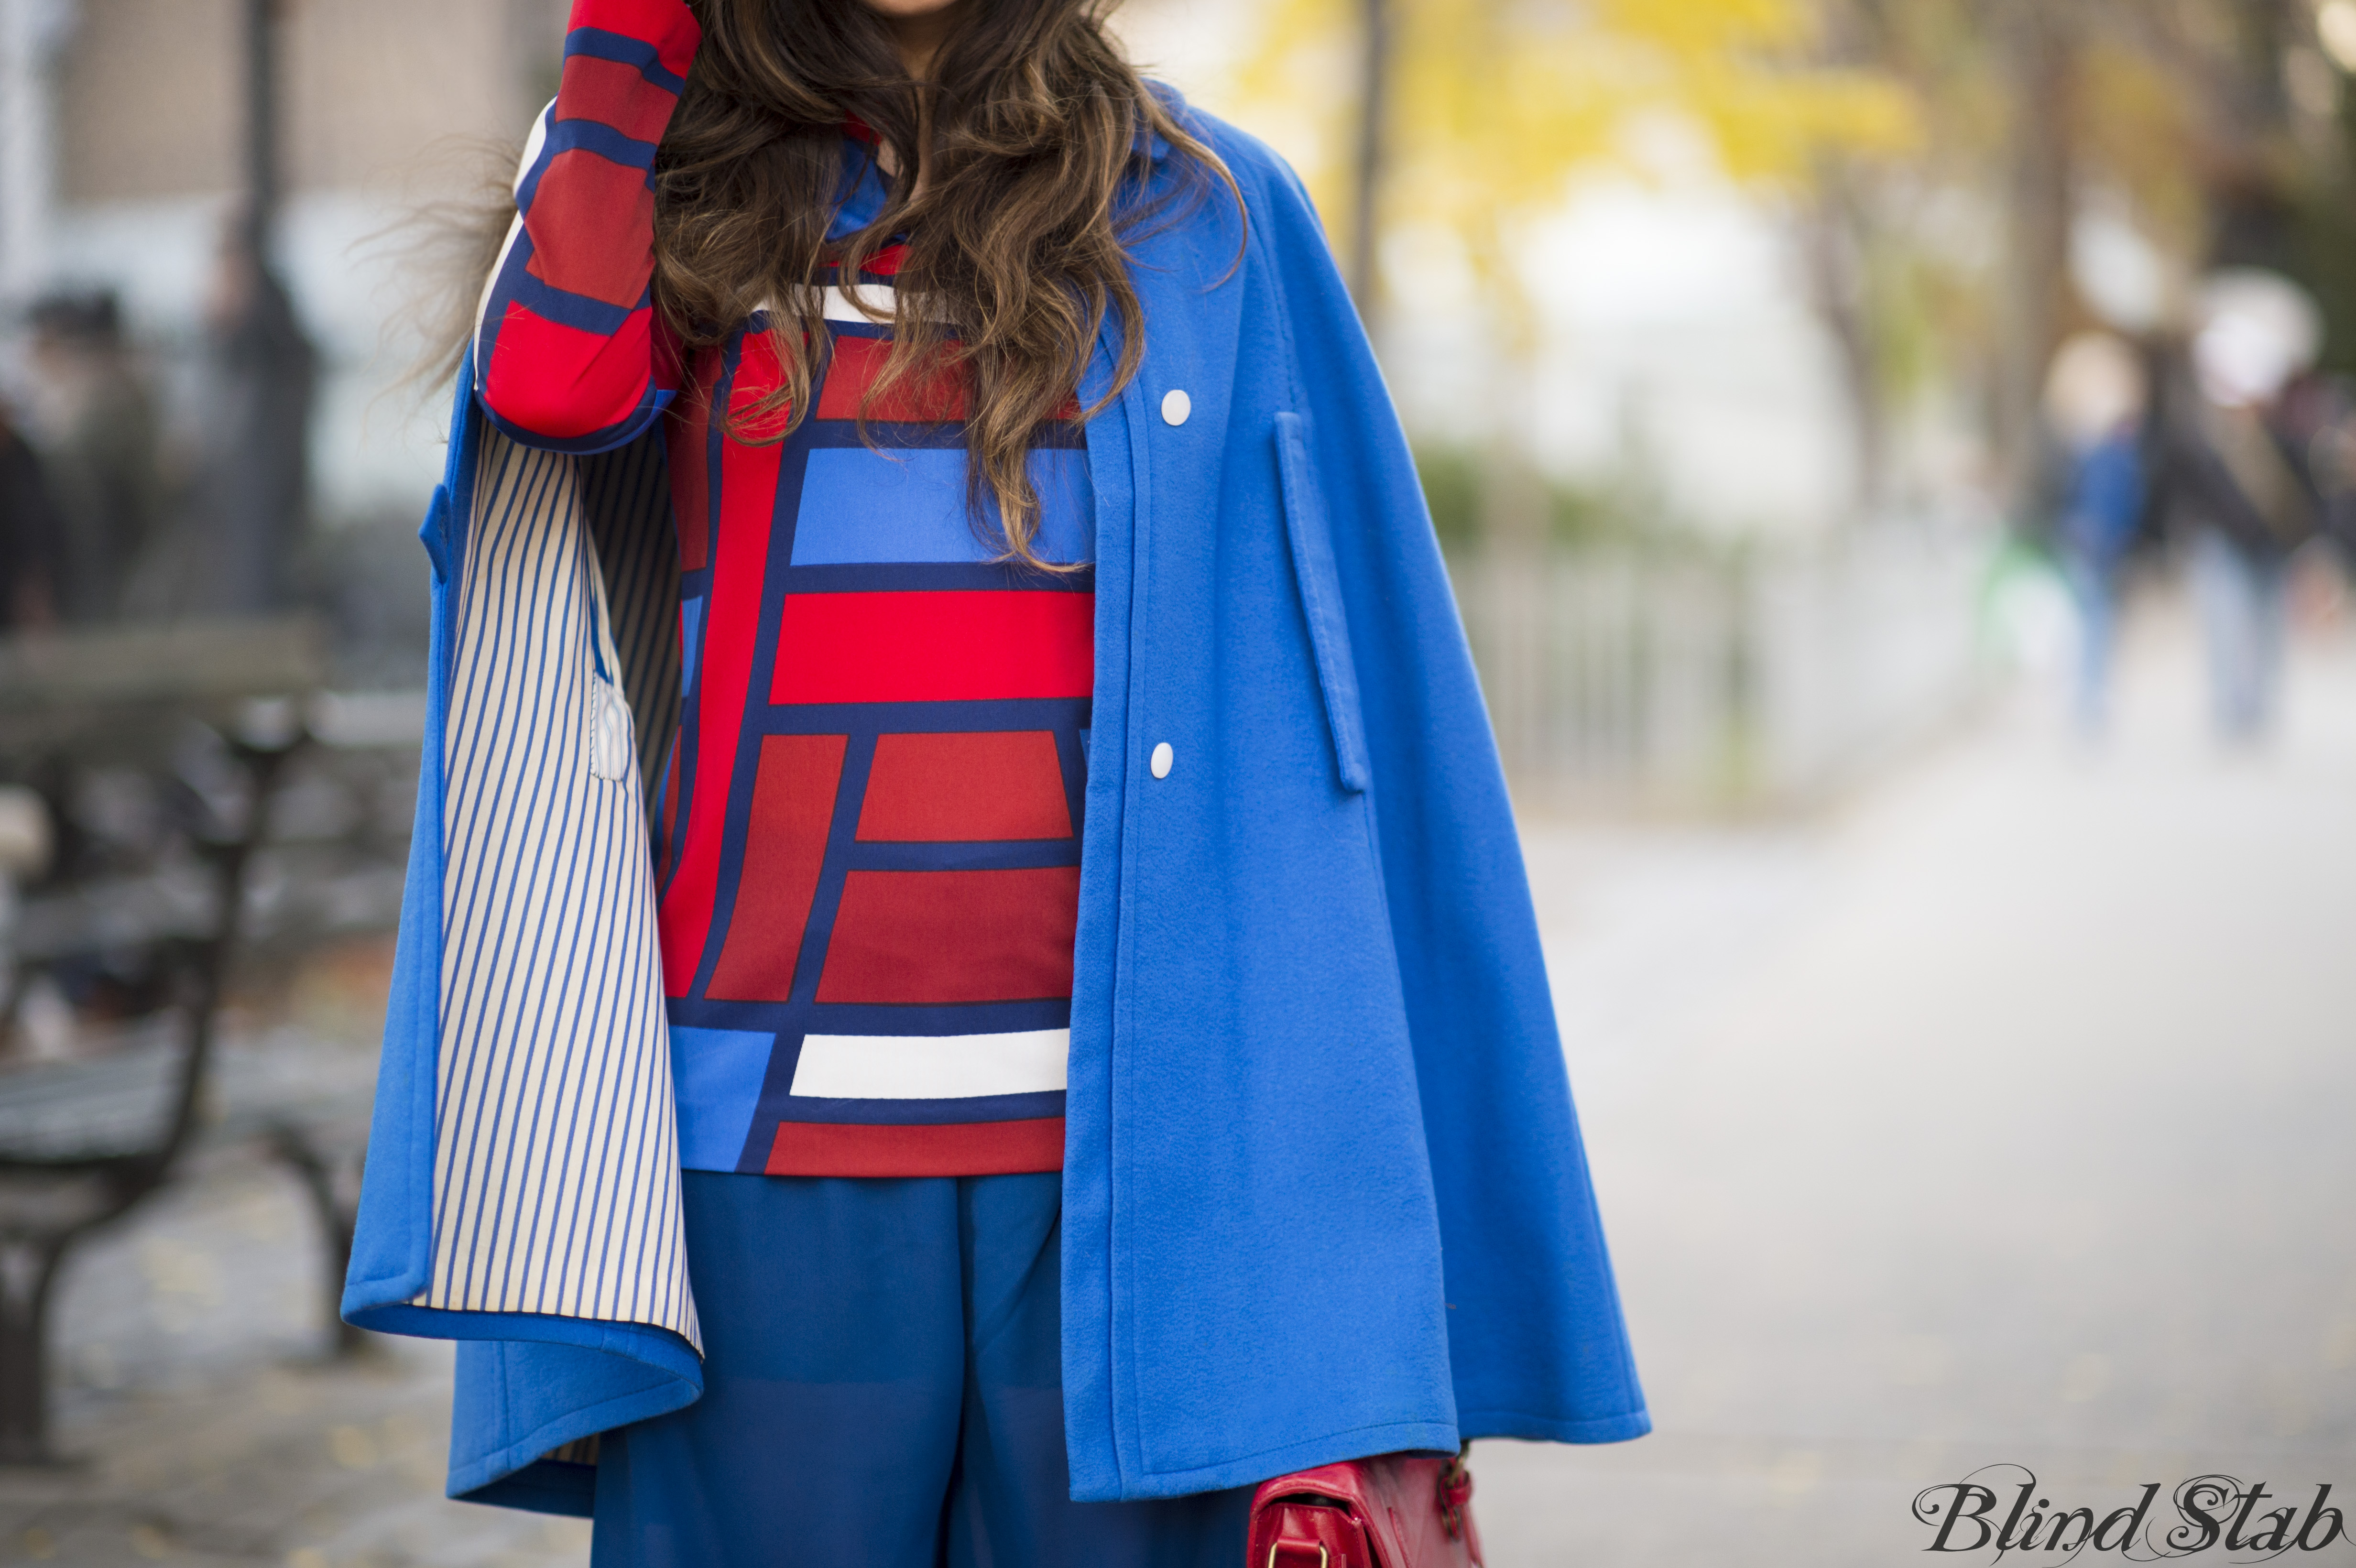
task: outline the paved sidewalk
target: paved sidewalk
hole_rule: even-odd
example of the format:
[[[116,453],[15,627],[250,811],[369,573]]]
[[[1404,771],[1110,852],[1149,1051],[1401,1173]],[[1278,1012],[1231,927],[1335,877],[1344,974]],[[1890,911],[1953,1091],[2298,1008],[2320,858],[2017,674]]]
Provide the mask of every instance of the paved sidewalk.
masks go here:
[[[2125,1504],[2142,1484],[2226,1469],[2303,1501],[2319,1481],[2356,1490],[2356,653],[2340,646],[2303,659],[2286,743],[2267,756],[2221,758],[2199,731],[2190,646],[2165,635],[2135,646],[2117,743],[2088,753],[2033,706],[1995,714],[1825,823],[1734,831],[1532,828],[1529,848],[1591,1155],[1659,1431],[1639,1443],[1587,1450],[1487,1443],[1475,1455],[1492,1568],[1898,1564],[1930,1541],[1907,1511],[1918,1489],[1993,1463],[2030,1466],[2064,1507]],[[357,1366],[319,1366],[310,1223],[285,1178],[248,1159],[224,1158],[81,1258],[60,1301],[63,1432],[90,1466],[58,1475],[0,1472],[0,1562],[359,1568],[585,1564],[584,1529],[439,1499],[448,1397],[446,1348],[391,1340]],[[2348,1545],[2297,1560],[2349,1563]]]
[[[2232,1473],[2304,1507],[2320,1482],[2356,1491],[2356,657],[2345,645],[2308,651],[2296,668],[2287,734],[2265,755],[2222,756],[2200,731],[2193,650],[2180,630],[2145,626],[2111,746],[2073,746],[2039,704],[2007,711],[1815,830],[1719,835],[1533,832],[1532,854],[1590,1148],[1657,1430],[1644,1441],[1595,1451],[1487,1444],[1475,1456],[1493,1564],[1889,1564],[1917,1558],[1933,1538],[1909,1513],[1916,1491],[1987,1465],[2027,1466],[2058,1506],[2106,1511],[2208,1470]],[[2345,1541],[2300,1561],[2356,1560]]]
[[[287,1176],[249,1156],[220,1156],[70,1263],[58,1311],[59,1413],[64,1445],[83,1462],[61,1472],[0,1470],[0,1563],[36,1561],[103,1568],[163,1562],[198,1568],[390,1568],[431,1563],[458,1568],[548,1568],[586,1562],[586,1525],[447,1502],[440,1495],[449,1416],[450,1348],[441,1343],[382,1339],[352,1362],[325,1362],[314,1221]]]

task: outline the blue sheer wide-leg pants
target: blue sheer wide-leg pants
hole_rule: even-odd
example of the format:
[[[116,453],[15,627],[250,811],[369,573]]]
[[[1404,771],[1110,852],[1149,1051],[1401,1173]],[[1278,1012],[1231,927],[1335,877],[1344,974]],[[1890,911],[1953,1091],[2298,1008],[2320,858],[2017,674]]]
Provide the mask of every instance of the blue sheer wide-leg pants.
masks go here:
[[[1059,1381],[1059,1174],[906,1179],[771,1178],[685,1172],[685,1223],[706,1353],[704,1398],[679,1413],[605,1434],[597,1468],[592,1568],[1234,1568],[1242,1562],[1248,1488],[1149,1502],[1078,1504],[1069,1500]]]

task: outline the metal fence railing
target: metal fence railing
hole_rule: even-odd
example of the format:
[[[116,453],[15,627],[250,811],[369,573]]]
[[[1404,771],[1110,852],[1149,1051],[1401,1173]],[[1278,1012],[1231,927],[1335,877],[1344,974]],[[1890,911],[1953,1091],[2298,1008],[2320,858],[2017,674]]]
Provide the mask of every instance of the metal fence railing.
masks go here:
[[[1494,545],[1451,549],[1450,566],[1508,771],[1526,804],[1612,802],[1693,807],[1792,805],[1813,799],[1954,712],[1980,684],[1976,603],[1989,546],[1976,538],[1889,527],[1810,548],[1710,554],[1613,546],[1526,548]]]

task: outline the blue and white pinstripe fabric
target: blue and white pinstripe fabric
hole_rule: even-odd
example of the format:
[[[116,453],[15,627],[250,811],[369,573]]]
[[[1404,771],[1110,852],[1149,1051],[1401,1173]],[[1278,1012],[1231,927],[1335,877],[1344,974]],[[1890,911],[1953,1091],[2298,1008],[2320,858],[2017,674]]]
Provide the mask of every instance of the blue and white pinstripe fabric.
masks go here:
[[[527,449],[483,430],[462,565],[445,739],[444,933],[431,1277],[414,1304],[442,1309],[552,1315],[667,1328],[701,1348],[682,1239],[677,1147],[645,805],[650,762],[635,745],[623,682],[651,698],[663,691],[661,613],[666,568],[657,530],[637,525],[663,495],[658,442],[589,460]],[[619,606],[626,662],[608,618],[609,591],[628,602]],[[654,739],[669,726],[641,707]],[[600,543],[626,559],[600,562]]]

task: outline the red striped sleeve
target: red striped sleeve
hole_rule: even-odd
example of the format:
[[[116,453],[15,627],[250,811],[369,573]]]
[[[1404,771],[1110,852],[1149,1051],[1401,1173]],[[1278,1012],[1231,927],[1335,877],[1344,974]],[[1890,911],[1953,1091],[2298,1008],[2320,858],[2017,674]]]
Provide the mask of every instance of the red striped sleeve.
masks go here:
[[[475,349],[475,378],[485,406],[509,434],[532,444],[587,452],[619,443],[644,430],[675,386],[675,368],[657,349],[647,296],[653,269],[650,167],[701,34],[685,0],[573,0],[559,94],[543,117],[518,187],[519,223],[488,293]]]
[[[652,44],[659,53],[660,65],[671,75],[681,78],[687,73],[701,35],[684,0],[573,0],[569,26],[573,30],[590,28]]]
[[[510,303],[498,331],[498,350],[484,370],[481,386],[484,400],[503,423],[530,436],[573,441],[627,422],[645,400],[649,387],[651,360],[648,349],[651,309],[633,311],[616,333],[605,336],[546,321],[519,304]]]

